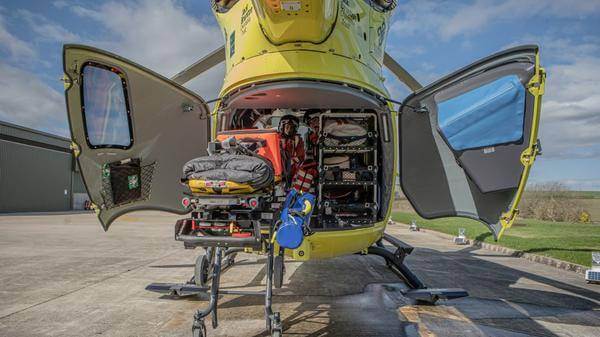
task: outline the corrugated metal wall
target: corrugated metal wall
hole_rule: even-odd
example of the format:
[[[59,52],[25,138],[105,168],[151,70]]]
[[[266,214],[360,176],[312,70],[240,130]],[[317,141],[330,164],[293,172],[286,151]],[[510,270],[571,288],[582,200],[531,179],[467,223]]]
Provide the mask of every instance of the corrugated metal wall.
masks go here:
[[[26,212],[63,211],[71,209],[72,156],[68,153],[4,140],[0,140],[0,212]]]
[[[72,193],[87,193],[84,183],[79,170],[76,172],[72,172],[73,177],[72,184]]]

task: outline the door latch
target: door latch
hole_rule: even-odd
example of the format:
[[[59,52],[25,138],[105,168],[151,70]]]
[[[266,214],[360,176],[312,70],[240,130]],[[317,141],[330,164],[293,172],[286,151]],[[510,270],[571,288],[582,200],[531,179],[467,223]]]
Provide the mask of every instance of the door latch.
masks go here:
[[[193,105],[186,103],[182,103],[181,108],[182,106],[182,112],[186,113],[187,112],[192,112],[194,109]]]

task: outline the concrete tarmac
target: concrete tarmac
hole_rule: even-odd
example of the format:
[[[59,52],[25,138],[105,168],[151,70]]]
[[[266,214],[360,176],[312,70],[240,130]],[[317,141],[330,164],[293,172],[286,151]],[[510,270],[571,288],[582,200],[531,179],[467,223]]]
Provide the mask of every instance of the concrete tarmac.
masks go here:
[[[409,266],[430,287],[464,288],[472,295],[467,298],[440,302],[435,306],[414,305],[400,293],[405,286],[379,257],[356,255],[321,261],[287,263],[283,288],[275,290],[274,309],[281,311],[286,336],[551,336],[600,337],[600,285],[587,285],[581,275],[468,246],[456,246],[447,240],[426,232],[409,232],[405,226],[391,225],[387,232],[415,246],[415,252],[406,259]],[[154,212],[142,212],[124,216],[105,234],[93,214],[81,214],[0,216],[0,336],[191,336],[192,313],[208,304],[204,298],[174,299],[144,290],[145,285],[154,282],[186,282],[192,274],[195,257],[202,250],[184,250],[181,244],[173,240],[173,224],[177,217]],[[209,336],[264,336],[263,298],[246,296],[225,296],[220,299],[219,312],[220,326],[213,330],[208,322]],[[236,259],[236,265],[224,273],[221,284],[224,289],[264,289],[265,257],[241,253]]]

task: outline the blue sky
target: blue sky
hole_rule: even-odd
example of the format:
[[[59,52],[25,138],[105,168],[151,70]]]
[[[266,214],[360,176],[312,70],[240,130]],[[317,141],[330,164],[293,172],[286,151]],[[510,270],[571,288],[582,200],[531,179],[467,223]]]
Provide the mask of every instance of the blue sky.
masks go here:
[[[600,0],[509,0],[505,1],[483,0],[466,1],[400,0],[389,33],[387,51],[391,54],[423,83],[428,83],[456,69],[497,51],[519,44],[535,43],[541,46],[542,62],[549,74],[542,112],[541,137],[544,153],[537,161],[531,177],[533,182],[561,181],[573,189],[600,190]],[[6,121],[62,135],[68,135],[61,78],[61,49],[63,43],[84,43],[112,51],[168,76],[172,75],[221,44],[222,38],[206,0],[76,1],[51,1],[3,0],[0,4],[0,120]],[[221,84],[224,66],[219,66],[187,85],[206,98],[214,98]],[[400,83],[388,76],[387,85],[395,99],[403,99],[407,92]]]

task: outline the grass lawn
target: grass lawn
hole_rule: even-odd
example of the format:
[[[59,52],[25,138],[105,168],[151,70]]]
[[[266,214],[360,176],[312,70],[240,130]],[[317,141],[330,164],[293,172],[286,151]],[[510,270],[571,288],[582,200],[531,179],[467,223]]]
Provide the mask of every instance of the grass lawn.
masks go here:
[[[473,220],[462,218],[451,218],[431,220],[424,219],[413,213],[401,212],[394,212],[392,218],[396,221],[408,224],[415,219],[419,227],[433,230],[457,236],[458,228],[465,228],[468,238],[490,243],[494,243],[506,247],[530,253],[547,256],[589,267],[591,263],[591,251],[600,251],[600,224],[586,224],[559,222],[551,222],[529,219],[517,219],[513,227],[507,230],[498,242],[494,242],[493,236],[483,224]]]

